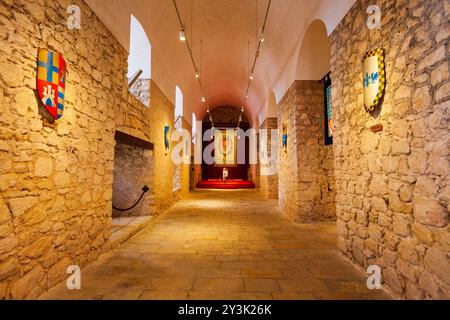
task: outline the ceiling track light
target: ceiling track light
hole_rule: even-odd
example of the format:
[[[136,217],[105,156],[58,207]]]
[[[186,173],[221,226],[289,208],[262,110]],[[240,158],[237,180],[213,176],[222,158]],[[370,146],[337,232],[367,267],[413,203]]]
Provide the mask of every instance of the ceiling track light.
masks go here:
[[[180,40],[181,41],[185,42],[186,41],[186,37],[184,29],[181,29],[180,32],[179,36]]]
[[[249,97],[249,93],[252,82],[254,79],[253,72],[254,74],[257,62],[257,61],[260,55],[261,55],[263,44],[265,42],[264,33],[266,29],[267,22],[271,6],[272,0],[268,0],[267,8],[266,11],[263,24],[261,30],[259,34],[259,40],[255,54],[255,58],[254,58],[252,67],[250,67],[250,53],[249,56],[249,69],[247,70],[251,70],[251,74],[249,80],[245,97],[244,102],[244,106],[246,101]],[[242,111],[241,116],[239,120],[238,126],[239,126],[242,119],[242,115],[244,111],[244,107],[242,107]],[[243,79],[245,78],[244,74],[244,70],[243,73]],[[249,52],[250,50],[250,41],[249,43]]]
[[[202,94],[204,93],[203,88],[202,82],[200,78],[201,73],[202,69],[202,59],[203,55],[201,53],[201,61],[200,70],[197,66],[194,59],[192,49],[187,39],[185,31],[184,26],[180,13],[177,3],[177,0],[172,0],[174,8],[176,12],[180,28],[179,37],[180,41],[185,42],[186,45],[192,62],[195,74],[196,79],[198,79],[198,82],[200,87],[200,91]],[[202,96],[200,100],[204,103],[208,102],[205,96]],[[209,107],[207,103],[206,105],[208,114],[210,114],[209,109]],[[211,123],[213,123],[211,115],[210,115]],[[192,27],[192,18],[191,20],[191,29]],[[202,39],[201,41],[201,49],[202,47]],[[191,41],[192,39],[192,34],[191,36]]]

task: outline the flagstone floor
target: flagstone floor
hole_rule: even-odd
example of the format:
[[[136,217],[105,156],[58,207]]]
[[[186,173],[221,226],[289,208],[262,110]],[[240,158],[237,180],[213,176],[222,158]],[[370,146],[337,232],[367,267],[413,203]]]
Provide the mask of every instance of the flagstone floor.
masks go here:
[[[275,201],[262,200],[255,190],[240,190],[220,191],[204,190],[195,192],[162,215],[153,226],[142,231],[122,245],[82,270],[81,290],[69,291],[64,282],[43,295],[41,299],[186,299],[265,299],[390,299],[382,291],[368,290],[366,286],[366,276],[339,256],[336,247],[336,235],[334,223],[296,224],[281,216]]]

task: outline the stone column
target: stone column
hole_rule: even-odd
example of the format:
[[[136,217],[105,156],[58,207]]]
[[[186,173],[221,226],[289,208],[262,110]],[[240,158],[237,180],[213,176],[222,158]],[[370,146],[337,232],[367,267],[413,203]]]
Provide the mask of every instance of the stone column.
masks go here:
[[[272,130],[278,130],[278,125],[277,118],[267,118],[260,127],[259,140],[260,153],[260,187],[261,193],[265,199],[278,199],[278,153],[276,149],[272,153]],[[261,160],[261,155],[264,155],[268,161]],[[274,139],[279,139],[276,135]],[[263,138],[265,134],[267,138]]]
[[[280,102],[279,107],[278,127],[280,128],[279,135],[279,141],[281,141],[283,132],[283,125],[287,127],[288,141],[286,147],[279,145],[280,206],[289,217],[297,221],[335,220],[334,170],[332,146],[325,146],[324,133],[324,95],[322,85],[317,81],[295,81],[291,87]]]

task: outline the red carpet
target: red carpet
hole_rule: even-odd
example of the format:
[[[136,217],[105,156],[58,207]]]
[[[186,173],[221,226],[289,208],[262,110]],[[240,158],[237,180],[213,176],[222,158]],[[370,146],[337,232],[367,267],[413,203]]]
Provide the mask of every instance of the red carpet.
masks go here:
[[[225,182],[221,180],[209,180],[207,181],[202,181],[197,183],[197,188],[202,189],[253,189],[256,187],[254,183],[249,181],[235,180],[229,180]]]

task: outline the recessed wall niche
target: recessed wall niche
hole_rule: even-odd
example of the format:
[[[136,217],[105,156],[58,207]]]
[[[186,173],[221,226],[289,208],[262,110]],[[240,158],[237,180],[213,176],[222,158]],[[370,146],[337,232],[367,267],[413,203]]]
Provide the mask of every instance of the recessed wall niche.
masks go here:
[[[116,140],[114,164],[113,187],[113,218],[136,216],[145,216],[152,215],[153,211],[154,198],[153,194],[154,176],[154,163],[152,145],[142,140],[118,132],[116,135]],[[150,190],[144,193],[143,189],[146,185]]]

